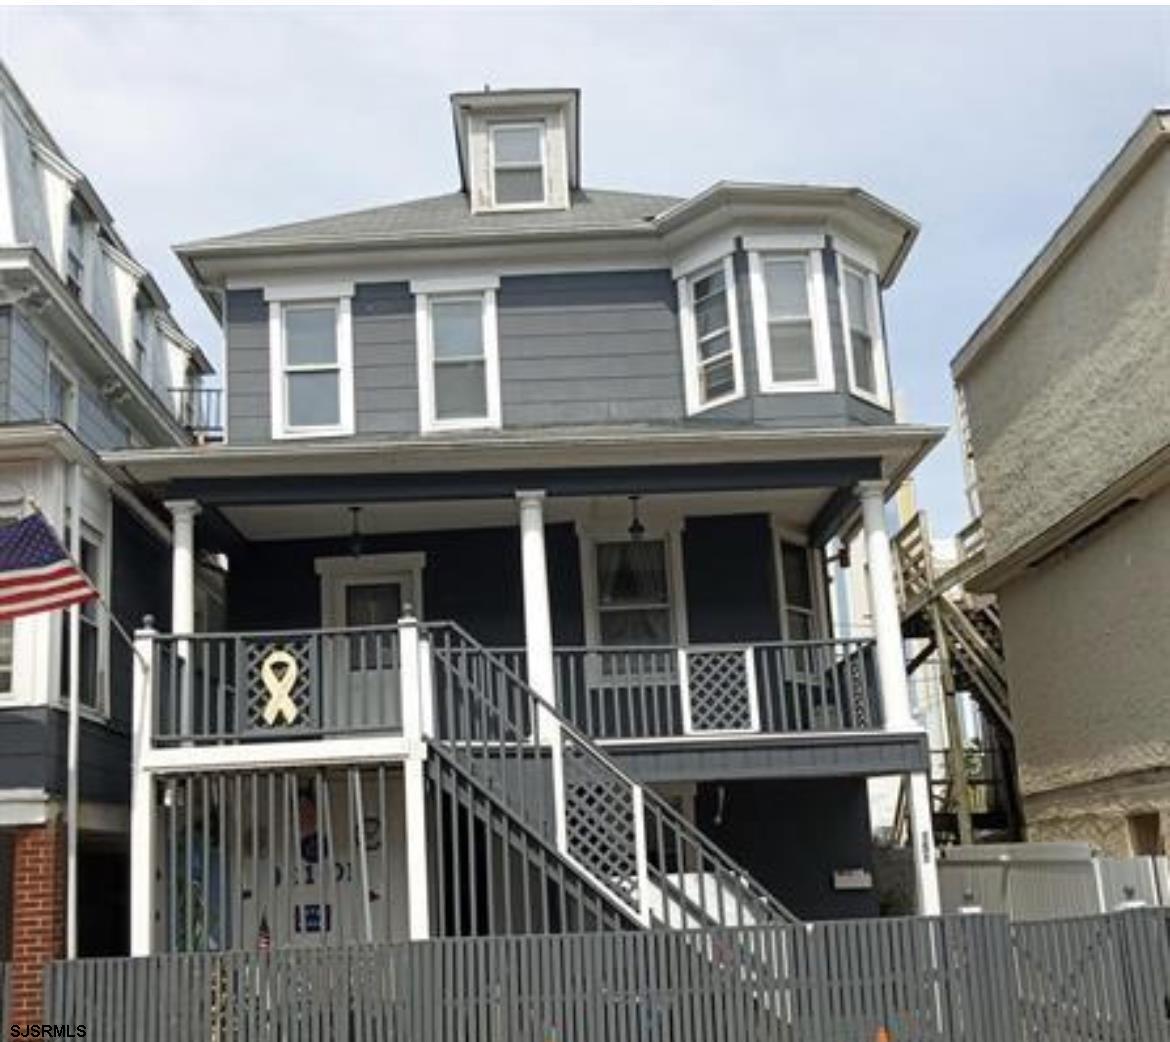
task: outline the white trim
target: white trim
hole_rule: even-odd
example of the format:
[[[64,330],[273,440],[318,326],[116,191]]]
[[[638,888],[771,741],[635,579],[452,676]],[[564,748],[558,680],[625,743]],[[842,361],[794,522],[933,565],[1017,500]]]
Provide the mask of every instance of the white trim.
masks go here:
[[[834,233],[831,236],[832,247],[839,257],[843,257],[848,262],[855,266],[863,268],[871,272],[877,272],[880,268],[876,255],[868,248],[845,236]]]
[[[269,302],[269,343],[271,434],[274,440],[353,435],[355,427],[352,317],[350,296],[336,296],[329,297],[296,298],[294,306],[320,305],[333,307],[335,311],[336,361],[334,365],[321,365],[322,370],[336,369],[338,375],[339,423],[332,425],[292,427],[287,423],[287,374],[285,362],[285,314],[291,303]]]
[[[761,393],[789,393],[832,392],[835,388],[835,382],[827,299],[827,285],[824,272],[824,250],[812,249],[801,252],[780,253],[780,255],[803,260],[806,278],[806,292],[813,339],[813,349],[816,374],[812,379],[780,381],[772,373],[772,363],[766,282],[763,268],[769,256],[753,250],[748,253],[749,275],[758,380]]]
[[[845,351],[850,393],[856,397],[884,409],[891,409],[887,358],[880,304],[880,288],[875,273],[839,256],[838,271],[838,290],[843,340]],[[852,336],[846,287],[846,275],[848,271],[862,278],[865,284],[866,309],[869,322],[876,387],[876,394],[857,386],[853,360]]]
[[[684,366],[684,384],[687,415],[694,415],[744,398],[743,356],[740,337],[738,304],[732,255],[728,254],[710,266],[699,269],[677,280],[680,320],[680,329]],[[734,383],[732,390],[723,396],[706,401],[701,401],[700,362],[694,307],[693,284],[721,269],[723,273],[728,317],[728,328]]]
[[[710,237],[691,247],[688,251],[678,255],[671,266],[671,276],[676,279],[692,276],[703,269],[714,266],[717,262],[735,251],[735,236],[729,233],[721,233],[715,236]]]
[[[446,294],[479,293],[488,290],[498,290],[500,283],[499,273],[493,272],[470,273],[458,275],[415,278],[410,280],[410,291],[414,294]]]
[[[412,552],[340,557],[317,557],[314,562],[315,573],[320,577],[321,618],[325,628],[334,628],[350,625],[344,618],[344,593],[348,586],[398,582],[402,587],[402,602],[399,609],[405,613],[408,604],[415,618],[423,618],[423,593],[422,574],[426,561],[424,552]]]
[[[442,299],[443,294],[416,293],[416,334],[420,427],[423,433],[500,428],[501,424],[501,399],[496,290],[492,288],[448,295],[453,299],[481,297],[482,340],[485,382],[486,416],[480,417],[438,419],[436,413],[431,307],[436,298]]]
[[[749,252],[810,252],[824,249],[826,236],[823,232],[809,231],[805,232],[790,231],[786,232],[773,232],[743,235],[743,248]]]
[[[302,279],[267,282],[262,286],[265,302],[307,302],[333,299],[352,298],[355,294],[355,284],[353,280],[335,280],[317,281]]]
[[[401,761],[417,753],[410,741],[400,736],[324,739],[310,742],[298,741],[259,742],[231,746],[209,746],[156,748],[144,751],[139,766],[146,771],[161,774],[199,770],[271,768],[309,764],[353,764],[386,760]]]

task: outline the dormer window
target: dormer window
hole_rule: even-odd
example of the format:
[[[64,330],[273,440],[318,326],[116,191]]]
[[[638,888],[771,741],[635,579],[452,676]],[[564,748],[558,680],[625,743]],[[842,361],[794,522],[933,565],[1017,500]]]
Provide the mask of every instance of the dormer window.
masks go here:
[[[492,179],[493,203],[496,208],[543,206],[546,201],[545,166],[545,125],[541,122],[499,123],[490,126],[490,148]]]
[[[68,223],[66,249],[66,285],[76,298],[81,299],[84,276],[84,240],[85,218],[77,205],[70,206]]]
[[[150,304],[140,296],[135,303],[133,341],[134,363],[136,371],[145,379],[148,374],[151,313]]]

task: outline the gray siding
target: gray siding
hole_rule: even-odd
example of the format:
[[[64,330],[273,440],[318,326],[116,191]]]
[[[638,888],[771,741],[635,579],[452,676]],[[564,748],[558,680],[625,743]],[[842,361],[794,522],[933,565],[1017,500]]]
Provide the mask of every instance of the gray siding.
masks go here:
[[[509,428],[632,423],[806,427],[889,422],[889,413],[849,396],[835,267],[831,253],[826,268],[837,391],[828,394],[759,394],[746,253],[735,254],[746,398],[689,419],[684,414],[684,384],[676,290],[669,270],[616,271],[503,277],[499,283],[498,316],[503,424]],[[419,433],[414,301],[407,282],[358,284],[353,301],[356,431],[359,436]],[[268,309],[260,289],[230,291],[227,295],[228,438],[235,444],[255,444],[271,440]]]
[[[12,332],[12,308],[5,307],[0,309],[0,403],[5,403],[9,400],[10,368],[10,356]]]
[[[636,271],[502,278],[499,294],[499,325],[503,418],[506,426],[679,421],[683,416],[683,381],[675,289],[668,271]]]
[[[45,340],[18,311],[9,311],[9,320],[1,323],[6,331],[0,359],[3,395],[0,400],[6,403],[6,419],[10,422],[38,422],[47,418],[49,350]],[[100,450],[126,447],[130,442],[130,428],[93,382],[83,378],[78,385],[78,435],[87,445]]]

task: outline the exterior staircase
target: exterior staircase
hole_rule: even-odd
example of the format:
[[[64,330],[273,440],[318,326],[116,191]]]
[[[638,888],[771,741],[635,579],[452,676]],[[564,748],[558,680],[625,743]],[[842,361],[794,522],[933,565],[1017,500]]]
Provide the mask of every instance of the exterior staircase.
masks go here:
[[[439,906],[439,934],[546,932],[568,929],[736,927],[794,921],[794,916],[759,883],[656,794],[624,773],[610,758],[498,656],[482,646],[455,623],[423,625],[420,642],[424,692],[432,690],[431,711],[424,710],[423,733],[428,745],[428,774],[434,831],[432,901]],[[493,840],[504,853],[483,853]],[[468,892],[479,907],[468,908]]]
[[[998,840],[1019,839],[1021,820],[1015,768],[1014,737],[998,607],[992,598],[966,593],[962,584],[982,567],[984,556],[982,528],[978,518],[958,534],[959,557],[943,569],[937,568],[925,515],[919,511],[893,539],[904,637],[921,641],[923,646],[907,665],[911,674],[928,661],[937,661],[948,709],[948,731],[953,739],[945,755],[946,772],[932,780],[935,835],[939,842],[970,842],[979,836]],[[980,763],[972,764],[972,750],[962,747],[953,695],[966,691],[975,701],[988,725],[989,740],[977,754]],[[905,819],[904,800],[900,799],[895,821],[895,833]]]

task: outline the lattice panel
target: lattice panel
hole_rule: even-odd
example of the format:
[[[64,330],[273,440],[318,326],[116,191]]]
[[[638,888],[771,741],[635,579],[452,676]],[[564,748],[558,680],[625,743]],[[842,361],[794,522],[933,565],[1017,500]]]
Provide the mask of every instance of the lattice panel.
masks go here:
[[[563,760],[565,820],[568,855],[635,911],[639,909],[637,843],[633,786],[584,748],[566,737],[563,748]]]
[[[316,663],[311,638],[294,638],[275,641],[246,641],[243,645],[244,684],[247,695],[247,726],[254,729],[273,731],[291,728],[302,729],[319,725],[313,714],[312,691]],[[264,715],[274,707],[273,698],[283,711],[271,720]],[[290,705],[295,711],[292,720],[288,720]],[[289,677],[289,661],[293,674]]]
[[[849,687],[853,727],[865,729],[871,727],[865,657],[863,653],[857,652],[847,656],[845,667],[846,682]]]
[[[692,651],[687,653],[690,705],[690,731],[697,732],[751,731],[755,729],[751,691],[749,685],[746,657],[740,650],[730,651]]]

